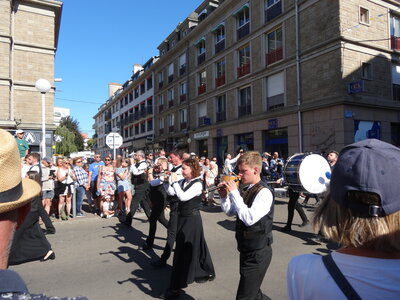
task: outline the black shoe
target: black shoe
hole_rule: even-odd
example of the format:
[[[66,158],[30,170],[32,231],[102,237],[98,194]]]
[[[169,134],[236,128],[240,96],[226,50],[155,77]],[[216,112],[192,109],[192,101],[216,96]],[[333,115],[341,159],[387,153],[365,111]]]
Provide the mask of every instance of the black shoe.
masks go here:
[[[158,260],[154,262],[151,262],[151,265],[156,268],[162,268],[166,266],[166,261],[165,261],[161,259]]]
[[[308,225],[309,224],[309,220],[305,220],[307,221],[303,221],[302,224],[299,225],[299,227],[303,227]]]
[[[291,226],[287,226],[287,225],[280,230],[283,232],[288,232],[292,231],[291,228]]]
[[[51,251],[51,254],[46,257],[43,258],[39,261],[44,262],[48,260],[54,260],[55,258],[55,252],[51,250],[49,252]]]
[[[213,281],[215,279],[215,275],[210,275],[208,276],[196,279],[195,280],[196,283],[204,283],[208,281]]]
[[[152,249],[152,246],[151,246],[146,243],[145,243],[142,245],[138,246],[138,250],[141,250],[146,251]]]

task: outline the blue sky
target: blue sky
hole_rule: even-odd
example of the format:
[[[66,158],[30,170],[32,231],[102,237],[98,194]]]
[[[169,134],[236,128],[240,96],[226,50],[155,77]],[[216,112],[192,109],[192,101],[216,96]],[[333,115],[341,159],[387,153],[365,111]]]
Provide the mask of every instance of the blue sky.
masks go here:
[[[57,89],[55,99],[55,106],[71,108],[71,116],[79,121],[81,131],[88,133],[90,138],[94,133],[92,126],[94,122],[92,117],[97,113],[98,107],[108,99],[108,83],[112,82],[123,83],[132,76],[132,65],[136,63],[141,64],[145,63],[151,56],[158,55],[158,46],[176,27],[178,23],[182,21],[201,4],[203,0],[149,0],[145,1],[137,0],[87,0],[83,1],[71,0],[64,0],[59,39],[55,62],[55,78],[63,78],[62,82],[55,83]]]

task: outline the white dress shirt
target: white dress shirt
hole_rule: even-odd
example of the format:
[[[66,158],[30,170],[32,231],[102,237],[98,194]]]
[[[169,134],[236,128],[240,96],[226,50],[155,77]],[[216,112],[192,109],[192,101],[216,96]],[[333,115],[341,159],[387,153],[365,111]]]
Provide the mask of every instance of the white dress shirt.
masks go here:
[[[167,192],[169,196],[174,196],[176,195],[179,199],[181,201],[187,201],[193,198],[202,194],[203,187],[201,181],[195,182],[188,190],[184,191],[182,190],[181,185],[182,179],[181,181],[172,183],[168,188]],[[194,180],[198,179],[199,178],[195,178],[189,181],[184,180],[183,188],[185,188],[188,184]]]
[[[144,173],[147,168],[148,167],[146,162],[144,161],[146,160],[142,160],[137,163],[139,163],[139,167],[138,165],[137,169],[135,165],[131,165],[130,170],[130,172],[134,175],[140,175]],[[143,162],[145,163],[142,163]]]
[[[248,207],[244,202],[242,197],[237,189],[233,191],[228,194],[228,198],[221,198],[221,207],[224,212],[229,216],[233,216],[236,214],[241,221],[247,226],[250,226],[256,223],[263,217],[268,214],[272,206],[273,196],[271,192],[268,188],[264,188],[259,191],[254,200],[251,207]],[[249,189],[255,185],[253,184],[249,186]]]

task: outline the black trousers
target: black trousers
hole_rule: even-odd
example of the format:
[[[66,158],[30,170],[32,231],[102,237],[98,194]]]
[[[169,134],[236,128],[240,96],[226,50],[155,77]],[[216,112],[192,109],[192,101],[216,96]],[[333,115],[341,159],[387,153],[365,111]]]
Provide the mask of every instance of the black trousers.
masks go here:
[[[162,185],[157,187],[150,187],[149,193],[150,201],[152,205],[151,212],[149,219],[149,234],[146,240],[146,244],[151,247],[154,243],[155,235],[157,227],[157,220],[166,228],[168,228],[168,221],[165,217],[164,212],[166,205],[166,200],[167,196],[163,186]]]
[[[260,289],[262,283],[267,270],[270,264],[272,257],[272,247],[268,245],[261,249],[243,253],[240,253],[240,280],[239,285],[236,296],[236,300],[261,300],[269,299]]]
[[[146,183],[145,184],[137,185],[135,187],[135,193],[133,197],[131,202],[130,211],[127,215],[124,224],[128,226],[131,226],[133,217],[135,214],[139,206],[139,202],[147,217],[148,218],[150,218],[151,208],[150,209],[149,190],[149,185],[150,184]]]
[[[296,210],[299,214],[303,222],[309,221],[302,207],[298,202],[298,199],[300,194],[301,193],[293,191],[289,186],[288,192],[289,191],[288,213],[288,217],[286,226],[291,227],[294,215],[294,210]]]
[[[167,241],[162,254],[161,256],[161,260],[166,261],[167,261],[170,256],[172,250],[176,239],[177,228],[178,224],[178,213],[179,201],[175,200],[170,202],[170,216],[167,229]]]

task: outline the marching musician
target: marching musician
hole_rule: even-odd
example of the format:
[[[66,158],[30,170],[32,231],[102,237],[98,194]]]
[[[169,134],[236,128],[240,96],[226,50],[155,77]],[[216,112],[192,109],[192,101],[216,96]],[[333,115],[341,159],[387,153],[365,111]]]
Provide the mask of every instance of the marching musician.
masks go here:
[[[167,201],[170,207],[170,213],[168,225],[167,230],[167,241],[160,259],[152,263],[153,266],[158,268],[166,266],[166,262],[170,256],[173,246],[175,242],[177,228],[178,218],[178,209],[179,201],[178,197],[174,196],[168,196]],[[176,176],[177,180],[183,179],[182,172],[182,157],[185,153],[175,151],[169,154],[169,161],[173,167],[169,171]],[[167,178],[168,181],[164,186],[164,188],[168,189],[171,182],[171,177]]]
[[[273,193],[266,183],[261,181],[260,174],[262,163],[261,157],[259,153],[254,151],[248,151],[239,157],[237,162],[242,183],[250,185],[240,193],[234,180],[228,181],[223,181],[219,190],[221,198],[221,206],[224,212],[229,216],[236,215],[236,233],[237,247],[240,254],[240,280],[236,296],[236,300],[265,299],[269,299],[260,289],[264,277],[271,261],[272,255],[272,230],[274,205],[274,198]]]
[[[149,233],[145,243],[139,247],[139,250],[147,250],[152,249],[154,241],[156,231],[157,227],[157,221],[159,221],[163,226],[167,228],[168,224],[168,220],[166,219],[164,214],[164,210],[167,204],[167,196],[166,191],[163,185],[167,175],[168,165],[167,158],[160,157],[154,167],[149,169],[148,174],[148,179],[150,186],[149,194],[150,200],[152,206],[151,213],[149,219]]]
[[[127,215],[124,224],[131,227],[132,219],[140,203],[141,207],[144,209],[145,213],[148,218],[150,217],[150,206],[148,196],[148,192],[149,184],[147,178],[147,172],[148,166],[145,160],[145,156],[144,151],[140,150],[135,153],[136,155],[136,161],[131,157],[131,165],[130,172],[132,173],[131,180],[135,190],[135,194],[131,202],[130,212]]]

